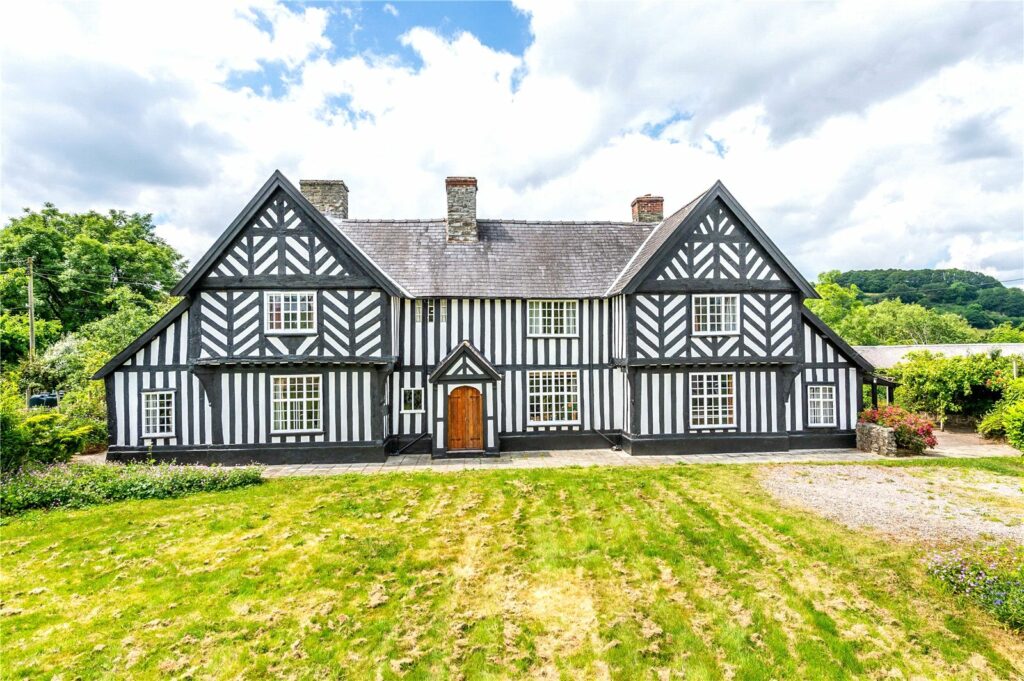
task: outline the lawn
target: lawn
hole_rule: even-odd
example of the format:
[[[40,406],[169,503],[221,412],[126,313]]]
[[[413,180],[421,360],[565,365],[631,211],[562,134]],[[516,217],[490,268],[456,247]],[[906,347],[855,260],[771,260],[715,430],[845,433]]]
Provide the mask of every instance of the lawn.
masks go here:
[[[330,678],[495,678],[518,677],[707,678],[1011,678],[1024,674],[1024,642],[976,607],[946,594],[924,572],[925,547],[894,543],[775,503],[758,485],[756,465],[485,471],[280,479],[255,487],[168,500],[132,501],[73,511],[35,512],[6,521],[2,530],[2,661],[4,678],[63,677]],[[951,464],[1022,478],[1024,467],[1015,462],[963,462]]]

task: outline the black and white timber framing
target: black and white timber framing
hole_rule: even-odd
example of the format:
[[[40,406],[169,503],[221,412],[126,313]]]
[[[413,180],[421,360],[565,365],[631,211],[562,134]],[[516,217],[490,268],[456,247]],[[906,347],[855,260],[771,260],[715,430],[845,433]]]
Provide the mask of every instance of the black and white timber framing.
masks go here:
[[[447,457],[448,397],[457,386],[472,386],[481,395],[484,451],[608,446],[609,439],[634,454],[780,450],[852,445],[864,378],[874,369],[802,304],[815,292],[720,182],[660,223],[596,223],[528,224],[536,230],[549,230],[558,249],[573,249],[572,233],[608,234],[620,250],[611,270],[587,289],[560,278],[546,295],[536,296],[539,275],[521,274],[534,289],[517,292],[515,280],[474,280],[472,291],[453,288],[460,263],[487,256],[474,243],[438,244],[436,271],[413,275],[403,243],[443,238],[443,221],[395,221],[373,234],[363,223],[324,216],[277,170],[218,240],[172,292],[182,301],[95,375],[105,382],[109,427],[109,457],[231,463],[380,460],[406,446]],[[272,411],[273,377],[318,376],[319,424],[301,432],[275,432]],[[573,372],[578,388],[577,419],[554,423],[530,421],[529,374],[546,370]],[[734,421],[713,428],[693,424],[691,375],[728,373],[734,392]],[[274,334],[265,327],[267,295],[292,291],[313,296],[315,328],[308,333]],[[693,333],[694,297],[708,294],[736,296],[738,331],[714,335]],[[576,332],[552,338],[530,333],[529,301],[542,298],[576,303]],[[143,395],[154,390],[173,395],[173,431],[151,437],[143,434]],[[834,420],[826,426],[808,423],[809,386],[830,386],[835,402]],[[479,221],[480,239],[512,239],[508,225]],[[548,262],[544,272],[567,266]]]

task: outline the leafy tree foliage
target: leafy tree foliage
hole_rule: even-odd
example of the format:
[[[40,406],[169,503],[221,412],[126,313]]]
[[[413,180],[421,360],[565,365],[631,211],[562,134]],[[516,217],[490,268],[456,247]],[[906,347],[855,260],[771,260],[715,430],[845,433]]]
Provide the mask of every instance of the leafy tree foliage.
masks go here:
[[[34,257],[36,305],[37,319],[59,321],[64,332],[72,332],[112,312],[106,300],[114,289],[125,288],[148,301],[159,303],[184,272],[185,262],[181,255],[155,233],[151,215],[119,211],[78,213],[63,213],[48,202],[41,211],[27,210],[24,215],[11,219],[0,235],[0,305],[7,314],[23,314],[27,304],[25,264],[28,257]]]
[[[1024,323],[1024,290],[1005,287],[995,278],[979,273],[955,269],[929,269],[917,270],[881,269],[877,270],[860,270],[830,273],[835,283],[843,287],[856,286],[862,300],[873,302],[898,299],[905,303],[918,304],[926,308],[962,315],[973,327],[986,329],[1008,322],[1018,326]]]
[[[977,354],[964,357],[947,357],[925,351],[909,353],[905,361],[887,370],[900,384],[895,393],[896,404],[912,411],[931,413],[942,424],[950,413],[980,418],[993,408],[1012,379],[1014,358],[995,353],[991,355]],[[1016,356],[1018,367],[1024,364],[1024,359]]]
[[[932,344],[974,342],[982,339],[981,332],[971,327],[963,317],[949,313],[943,313],[915,304],[906,304],[899,300],[886,300],[876,304],[865,304],[861,290],[855,285],[844,286],[840,282],[840,272],[832,271],[822,275],[816,287],[821,299],[806,301],[807,306],[827,323],[848,342],[859,345]]]

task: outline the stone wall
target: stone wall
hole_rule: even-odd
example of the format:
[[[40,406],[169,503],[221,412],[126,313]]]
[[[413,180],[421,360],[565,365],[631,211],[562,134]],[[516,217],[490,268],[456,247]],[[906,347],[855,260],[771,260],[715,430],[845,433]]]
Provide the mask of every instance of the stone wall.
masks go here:
[[[856,427],[856,445],[859,450],[876,453],[885,456],[897,456],[898,452],[894,429],[876,424],[864,423],[858,423]]]

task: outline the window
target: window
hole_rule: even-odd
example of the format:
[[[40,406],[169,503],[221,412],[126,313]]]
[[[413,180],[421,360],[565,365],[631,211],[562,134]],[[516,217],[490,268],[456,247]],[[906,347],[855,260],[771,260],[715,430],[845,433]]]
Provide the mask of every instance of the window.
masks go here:
[[[693,335],[714,335],[735,334],[739,332],[739,322],[738,318],[739,296],[732,293],[732,295],[693,295]]]
[[[280,334],[297,334],[315,332],[316,318],[316,305],[315,292],[267,292],[266,297],[266,332]]]
[[[418,324],[424,321],[424,306],[426,309],[426,321],[431,324],[435,319],[435,300],[417,300],[415,304],[415,319]],[[442,321],[444,321],[444,316],[442,316]]]
[[[154,391],[142,393],[143,411],[143,437],[175,437],[174,404],[174,391]]]
[[[528,424],[533,425],[570,424],[579,422],[578,401],[578,372],[569,370],[528,371]]]
[[[422,388],[403,388],[402,392],[401,413],[424,413],[423,403],[424,391]]]
[[[835,387],[831,385],[808,385],[807,389],[808,395],[808,426],[831,427],[836,426],[835,415]]]
[[[272,376],[272,433],[316,431],[320,430],[320,375],[297,375],[295,376]]]
[[[440,322],[447,322],[447,300],[443,299],[439,301],[440,309]]]
[[[731,427],[735,426],[735,373],[692,373],[689,380],[690,394],[690,424],[691,428]]]
[[[530,300],[528,304],[528,335],[535,337],[561,337],[577,335],[577,300]]]

